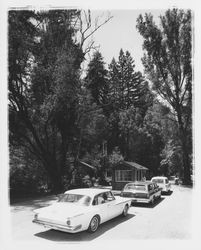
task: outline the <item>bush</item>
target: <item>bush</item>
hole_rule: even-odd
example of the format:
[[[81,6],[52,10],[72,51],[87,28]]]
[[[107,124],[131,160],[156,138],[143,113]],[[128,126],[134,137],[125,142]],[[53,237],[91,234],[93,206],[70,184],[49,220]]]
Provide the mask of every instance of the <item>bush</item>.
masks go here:
[[[34,194],[34,193],[47,192],[48,188],[47,182],[45,174],[41,169],[37,167],[35,168],[28,166],[22,165],[18,165],[16,166],[12,165],[10,171],[10,180],[9,178],[10,186],[10,195],[13,196],[17,195],[17,196],[21,195]]]

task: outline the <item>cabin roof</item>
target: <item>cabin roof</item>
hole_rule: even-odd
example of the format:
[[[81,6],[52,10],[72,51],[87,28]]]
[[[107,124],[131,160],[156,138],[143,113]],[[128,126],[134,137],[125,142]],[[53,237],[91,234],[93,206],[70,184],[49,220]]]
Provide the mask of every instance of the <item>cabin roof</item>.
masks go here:
[[[93,166],[89,164],[82,161],[80,161],[78,162],[85,166],[94,170],[95,170],[97,169]]]
[[[122,164],[126,165],[130,167],[134,168],[138,170],[145,170],[145,171],[149,170],[149,169],[135,162],[122,161]]]

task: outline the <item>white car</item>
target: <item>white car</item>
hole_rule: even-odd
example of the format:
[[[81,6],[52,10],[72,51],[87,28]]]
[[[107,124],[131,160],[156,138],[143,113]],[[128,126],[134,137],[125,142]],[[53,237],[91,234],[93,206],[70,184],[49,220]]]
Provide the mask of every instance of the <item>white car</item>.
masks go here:
[[[44,226],[48,228],[71,233],[74,233],[86,230],[93,233],[97,230],[100,224],[122,214],[125,217],[131,204],[131,199],[127,198],[119,197],[115,197],[111,191],[112,190],[89,188],[84,188],[82,189],[75,189],[65,192],[63,196],[56,203],[46,207],[34,210],[35,215],[33,222]]]
[[[162,192],[165,193],[169,193],[171,190],[171,185],[167,177],[161,176],[155,176],[157,177],[153,177],[151,180],[151,182],[157,183],[157,184],[161,189],[162,187]]]

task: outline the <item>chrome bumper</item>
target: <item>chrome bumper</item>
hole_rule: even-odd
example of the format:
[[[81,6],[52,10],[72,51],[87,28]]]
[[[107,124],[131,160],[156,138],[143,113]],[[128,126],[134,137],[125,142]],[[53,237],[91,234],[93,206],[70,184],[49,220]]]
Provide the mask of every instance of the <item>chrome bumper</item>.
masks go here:
[[[69,226],[65,225],[67,226],[62,225],[49,222],[45,221],[39,220],[34,219],[32,222],[43,226],[47,228],[48,228],[61,231],[71,233],[77,233],[75,232],[81,231],[82,226],[81,224],[76,226]]]
[[[170,188],[163,188],[161,192],[162,193],[168,193],[170,190]]]
[[[138,198],[134,198],[133,197],[132,202],[136,202],[137,204],[137,202],[142,203],[150,203],[151,200],[149,199]]]

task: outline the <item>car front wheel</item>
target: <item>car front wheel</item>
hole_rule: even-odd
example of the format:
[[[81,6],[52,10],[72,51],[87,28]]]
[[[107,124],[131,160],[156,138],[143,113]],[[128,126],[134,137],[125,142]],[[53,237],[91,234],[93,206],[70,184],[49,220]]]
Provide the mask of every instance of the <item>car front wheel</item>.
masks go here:
[[[126,217],[128,213],[128,209],[129,209],[128,205],[125,205],[122,213],[123,217]]]
[[[89,225],[88,232],[92,233],[96,232],[99,226],[100,221],[98,216],[96,214],[91,220]]]

